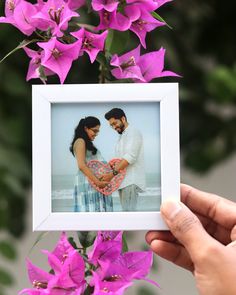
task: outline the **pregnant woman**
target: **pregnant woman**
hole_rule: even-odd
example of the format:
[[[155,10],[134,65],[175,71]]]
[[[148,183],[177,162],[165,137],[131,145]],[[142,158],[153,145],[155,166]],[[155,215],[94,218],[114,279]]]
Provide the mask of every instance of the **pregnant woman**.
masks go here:
[[[113,211],[113,202],[112,195],[106,196],[94,189],[89,183],[88,178],[100,188],[104,188],[109,182],[99,180],[88,167],[87,164],[90,160],[96,160],[104,162],[104,160],[100,152],[93,143],[94,140],[98,134],[100,129],[100,121],[95,117],[90,116],[80,120],[78,126],[75,128],[74,135],[70,148],[70,150],[74,157],[76,158],[78,167],[78,171],[76,175],[74,191],[74,212],[100,212]]]

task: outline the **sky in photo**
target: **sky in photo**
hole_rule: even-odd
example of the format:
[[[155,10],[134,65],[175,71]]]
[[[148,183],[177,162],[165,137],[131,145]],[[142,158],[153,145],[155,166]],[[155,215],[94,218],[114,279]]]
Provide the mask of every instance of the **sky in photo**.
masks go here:
[[[107,120],[104,118],[104,114],[111,109],[115,107],[122,108],[126,114],[129,124],[137,128],[142,133],[144,141],[144,155],[145,159],[146,173],[160,173],[160,104],[157,102],[143,102],[139,103],[135,102],[119,103],[99,103],[58,103],[52,104],[51,121],[52,140],[51,144],[52,148],[52,175],[68,175],[75,174],[77,170],[76,160],[69,151],[70,144],[73,138],[74,129],[78,124],[81,118],[88,116],[95,116],[100,120],[101,124],[100,131],[94,142],[95,146],[101,151],[103,157],[108,161],[115,157],[114,148],[119,136],[119,134],[110,127]]]

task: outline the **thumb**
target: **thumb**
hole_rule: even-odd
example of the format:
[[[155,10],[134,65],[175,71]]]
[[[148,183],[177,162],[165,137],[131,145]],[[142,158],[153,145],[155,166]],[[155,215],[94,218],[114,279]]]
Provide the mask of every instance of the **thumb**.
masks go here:
[[[217,243],[205,230],[196,215],[193,214],[184,204],[179,202],[167,201],[162,204],[161,209],[161,213],[164,220],[166,222],[172,233],[177,239],[178,241],[182,243],[189,253],[189,254],[193,260],[198,257],[199,253],[199,249],[203,250],[212,245],[212,242]]]

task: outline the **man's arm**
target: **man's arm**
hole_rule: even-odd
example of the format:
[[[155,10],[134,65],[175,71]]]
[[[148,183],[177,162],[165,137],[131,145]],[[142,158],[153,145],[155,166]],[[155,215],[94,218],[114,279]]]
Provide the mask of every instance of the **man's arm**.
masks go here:
[[[101,180],[105,181],[109,181],[122,170],[135,163],[139,154],[141,146],[143,141],[142,136],[138,131],[136,131],[127,139],[128,141],[126,144],[126,152],[122,157],[122,159],[120,163],[116,165],[113,169],[113,172],[106,174],[104,174],[101,178]]]

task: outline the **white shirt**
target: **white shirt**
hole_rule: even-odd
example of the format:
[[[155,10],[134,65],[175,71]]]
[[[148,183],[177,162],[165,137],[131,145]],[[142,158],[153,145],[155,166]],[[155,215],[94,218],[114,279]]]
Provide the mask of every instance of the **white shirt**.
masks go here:
[[[116,157],[118,158],[125,159],[129,164],[126,170],[126,175],[119,189],[126,187],[129,185],[134,184],[138,186],[141,190],[145,190],[146,183],[145,178],[144,150],[143,143],[143,138],[141,133],[137,130],[129,125],[123,132],[120,136],[115,148]]]

